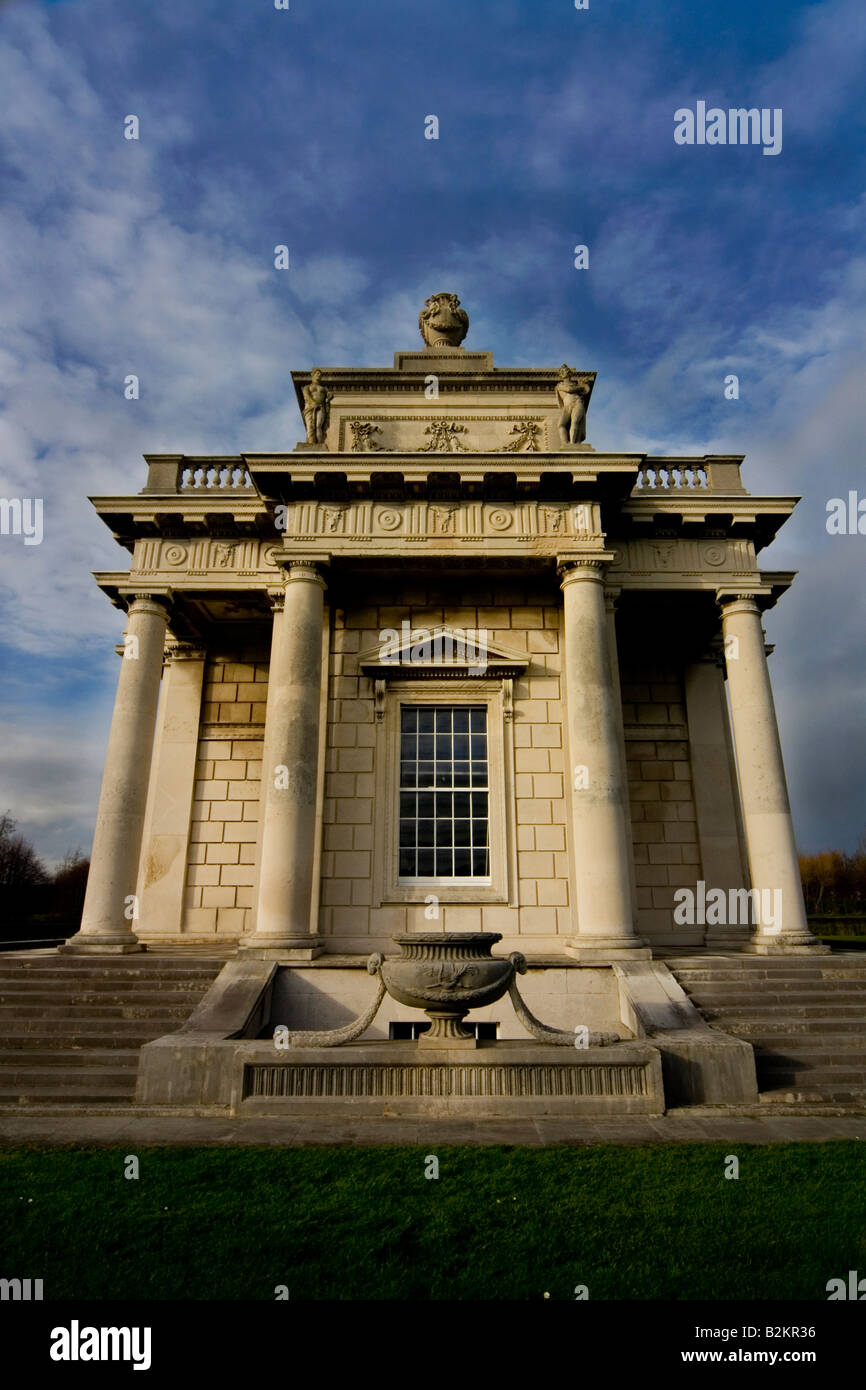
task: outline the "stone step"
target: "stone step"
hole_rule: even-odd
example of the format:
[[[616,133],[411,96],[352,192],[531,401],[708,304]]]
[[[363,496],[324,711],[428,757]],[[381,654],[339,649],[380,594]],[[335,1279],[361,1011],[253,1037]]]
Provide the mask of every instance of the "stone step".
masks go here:
[[[101,998],[114,994],[151,996],[167,992],[172,992],[184,997],[202,994],[210,987],[211,979],[190,979],[182,978],[120,980],[109,977],[97,977],[75,978],[67,977],[47,979],[41,976],[18,974],[7,979],[0,979],[0,995],[26,992],[33,995],[51,996],[54,1000],[73,997],[79,994],[91,994]]]
[[[137,1069],[135,1065],[131,1067],[113,1067],[97,1066],[66,1071],[56,1067],[25,1065],[10,1066],[4,1064],[0,1069],[0,1093],[11,1088],[26,1089],[32,1086],[55,1086],[62,1082],[63,1086],[69,1085],[78,1091],[84,1089],[116,1092],[117,1094],[134,1092]]]
[[[72,1005],[64,1003],[37,1005],[33,1001],[10,1003],[3,1002],[0,1008],[0,1028],[6,1021],[37,1018],[47,1023],[53,1020],[65,1020],[74,1021],[92,1019],[107,1020],[114,1019],[146,1019],[185,1020],[191,1012],[191,1005],[188,1001],[182,1004],[167,1002],[141,1003],[132,998],[127,1002],[104,1002]]]
[[[860,1107],[866,1100],[866,959],[860,958],[678,958],[667,963],[705,1019],[729,1035],[741,1037],[753,1044],[760,1096],[780,1104],[838,1104]]]
[[[771,1068],[763,1067],[758,1070],[759,1089],[776,1088],[781,1085],[795,1085],[800,1084],[822,1090],[845,1086],[862,1087],[866,1084],[866,1076],[862,1068],[846,1068],[824,1067],[819,1068],[780,1066]]]
[[[694,952],[666,952],[664,956],[666,960],[689,965],[741,965],[745,968],[757,965],[803,966],[824,964],[837,958],[845,960],[860,953],[840,943],[832,948],[830,952],[799,954],[786,953],[769,955],[758,954],[739,949],[724,949],[718,948]]]
[[[786,955],[770,956],[734,953],[724,954],[705,953],[694,955],[667,954],[663,958],[670,968],[738,968],[743,970],[773,968],[793,970],[824,968],[828,965],[855,963],[863,954],[856,951],[834,951],[827,955]]]
[[[862,1004],[830,1004],[827,1000],[809,1005],[755,1002],[739,1004],[727,1008],[718,1001],[711,1006],[701,1006],[698,1000],[692,999],[705,1018],[715,1021],[724,1019],[729,1021],[766,1018],[770,1020],[782,1019],[801,1020],[822,1018],[826,1016],[830,1007],[837,1018],[845,1020],[864,1020],[864,1009]]]
[[[129,971],[99,967],[75,967],[65,968],[54,965],[48,968],[37,968],[26,963],[5,964],[0,956],[0,986],[22,982],[49,987],[84,985],[89,988],[146,986],[152,988],[161,983],[205,987],[219,974],[218,968],[211,967],[205,970],[191,970],[184,967],[167,968],[161,971],[151,969]]]
[[[125,1047],[140,1047],[144,1043],[177,1030],[177,1020],[170,1021],[112,1020],[102,1029],[92,1022],[80,1025],[66,1025],[55,1030],[48,1030],[34,1022],[30,1027],[27,1022],[19,1020],[14,1023],[5,1023],[0,1019],[0,1047],[3,1051],[21,1046],[52,1048]]]
[[[773,1071],[788,1070],[811,1070],[840,1067],[856,1072],[866,1083],[866,1050],[843,1052],[834,1052],[825,1048],[809,1052],[799,1050],[795,1052],[791,1051],[756,1048],[755,1053],[756,1066],[761,1073],[768,1074]]]
[[[750,985],[757,980],[777,982],[780,987],[803,986],[807,983],[835,982],[839,981],[866,982],[866,965],[855,969],[824,969],[813,974],[804,972],[787,972],[771,970],[756,970],[749,972],[732,969],[719,970],[697,969],[688,971],[677,968],[672,971],[681,982],[692,987],[705,983]]]
[[[153,1009],[157,1013],[166,1009],[185,1009],[189,1014],[206,992],[202,990],[167,990],[160,992],[153,990],[75,990],[74,994],[29,990],[25,987],[18,987],[13,990],[0,990],[0,1017],[9,1009],[18,1009],[26,1005],[33,1014],[47,1009],[65,1009],[70,1012],[80,1009],[104,1009],[109,1016],[115,1009],[133,1005],[137,1009]]]
[[[866,1105],[866,1086],[837,1088],[806,1088],[799,1084],[795,1086],[780,1086],[761,1091],[758,1097],[759,1102],[771,1105],[822,1105],[831,1104],[860,1109]]]
[[[861,1044],[866,1036],[863,1030],[858,1031],[852,1026],[857,1020],[826,1018],[794,1020],[788,1018],[756,1020],[740,1020],[734,1025],[739,1036],[754,1042],[759,1036],[774,1041],[778,1038],[788,1037],[792,1041],[809,1043],[815,1038],[823,1037],[832,1038],[832,1044],[842,1046]]]
[[[834,1055],[839,1054],[847,1055],[861,1053],[866,1057],[866,1032],[858,1034],[816,1034],[812,1035],[792,1034],[767,1035],[765,1032],[757,1036],[751,1035],[748,1039],[757,1050],[772,1053],[780,1052],[785,1053],[789,1052],[804,1056],[811,1056],[818,1051],[824,1051]]]
[[[0,960],[0,1105],[4,1110],[38,1108],[42,1110],[130,1105],[133,1101],[141,1046],[182,1026],[216,978],[224,962],[214,958],[184,959],[149,956],[119,959],[5,954]]]
[[[732,1004],[757,1000],[786,1004],[811,1003],[822,1000],[862,1005],[866,1014],[866,981],[854,984],[844,981],[835,986],[828,982],[803,983],[787,988],[774,982],[755,983],[751,986],[740,982],[716,984],[707,982],[690,987],[688,991],[693,1000],[711,1002],[717,1000]]]
[[[80,1106],[90,1104],[102,1104],[112,1102],[129,1106],[134,1096],[134,1080],[123,1086],[113,1081],[103,1084],[98,1081],[74,1087],[64,1076],[42,1084],[30,1083],[23,1085],[7,1084],[0,1081],[0,1105],[57,1104]]]
[[[46,1067],[67,1068],[73,1072],[83,1068],[96,1067],[138,1069],[139,1048],[95,1048],[39,1049],[23,1047],[4,1050],[0,1068],[0,1076],[6,1067],[25,1066],[29,1069]]]

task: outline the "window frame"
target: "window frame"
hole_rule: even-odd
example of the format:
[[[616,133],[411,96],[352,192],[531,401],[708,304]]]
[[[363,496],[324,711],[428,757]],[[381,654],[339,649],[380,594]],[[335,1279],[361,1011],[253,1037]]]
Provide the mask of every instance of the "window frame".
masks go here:
[[[374,835],[374,900],[377,905],[424,904],[427,896],[435,894],[440,903],[482,904],[487,903],[510,904],[514,871],[511,863],[514,838],[509,808],[513,799],[513,759],[510,733],[511,682],[510,678],[425,678],[384,682],[378,703],[375,804],[388,808],[381,834]],[[487,714],[489,875],[483,877],[403,879],[399,873],[400,769],[401,710],[402,706],[485,706]]]
[[[398,770],[399,784],[398,813],[399,817],[398,860],[402,857],[403,794],[431,794],[435,797],[441,791],[435,783],[429,787],[405,787],[402,780],[403,748],[403,713],[408,710],[419,711],[427,707],[438,711],[447,710],[453,715],[456,710],[482,711],[484,716],[484,732],[485,750],[484,765],[486,774],[483,787],[476,787],[473,772],[470,784],[463,789],[455,787],[453,782],[445,791],[453,798],[459,790],[470,796],[478,792],[484,792],[486,812],[483,818],[486,842],[483,847],[486,852],[487,872],[483,874],[472,873],[445,875],[404,874],[400,870],[398,861],[398,883],[402,885],[426,884],[433,882],[441,885],[471,882],[475,887],[491,885],[490,780],[489,708],[485,702],[475,702],[470,705],[450,702],[427,706],[402,699],[399,703],[401,742]],[[433,823],[437,828],[441,820],[434,812]],[[416,856],[423,847],[416,842],[414,849]],[[416,814],[412,819],[417,826],[419,818]],[[451,851],[453,855],[456,848],[452,840]],[[453,828],[454,817],[453,813],[449,818]],[[469,853],[471,858],[475,850],[470,846]],[[451,729],[452,749],[455,735]],[[474,811],[470,813],[474,822]],[[437,730],[433,737],[439,737]],[[467,763],[470,754],[467,749]]]

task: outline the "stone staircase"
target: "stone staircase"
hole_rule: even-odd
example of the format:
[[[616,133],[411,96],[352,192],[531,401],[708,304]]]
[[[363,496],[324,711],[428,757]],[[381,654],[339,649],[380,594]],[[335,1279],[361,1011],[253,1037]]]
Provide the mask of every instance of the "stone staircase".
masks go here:
[[[224,965],[223,959],[165,952],[116,957],[73,956],[33,951],[0,954],[0,1107],[66,1108],[129,1105],[134,1097],[139,1047],[182,1026]]]
[[[750,1041],[754,1048],[761,1102],[866,1106],[866,953],[848,952],[830,956],[776,957],[702,955],[667,958],[666,963],[707,1022],[734,1036]]]

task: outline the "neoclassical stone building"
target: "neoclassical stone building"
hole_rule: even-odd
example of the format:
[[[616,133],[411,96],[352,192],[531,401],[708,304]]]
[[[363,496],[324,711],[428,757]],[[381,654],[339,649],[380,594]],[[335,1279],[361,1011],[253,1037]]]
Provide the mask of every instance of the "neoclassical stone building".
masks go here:
[[[761,620],[794,576],[760,569],[758,558],[797,500],[747,492],[738,457],[666,458],[595,451],[585,436],[594,373],[562,367],[494,368],[491,353],[462,348],[467,321],[454,296],[436,295],[423,308],[421,348],[396,352],[393,368],[333,368],[293,373],[308,440],[285,453],[217,457],[151,456],[141,492],[93,499],[99,514],[132,556],[130,569],[96,576],[127,621],[83,922],[68,951],[127,952],[145,945],[200,942],[298,965],[327,954],[335,965],[381,950],[401,931],[493,930],[532,958],[598,964],[708,946],[765,953],[816,950],[806,923]],[[676,904],[721,889],[729,911],[682,913]],[[757,913],[770,894],[780,911]]]

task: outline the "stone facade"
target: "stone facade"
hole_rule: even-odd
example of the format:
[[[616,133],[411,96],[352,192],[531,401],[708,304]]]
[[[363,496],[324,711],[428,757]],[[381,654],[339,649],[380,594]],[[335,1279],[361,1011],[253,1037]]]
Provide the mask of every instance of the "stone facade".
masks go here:
[[[745,492],[738,458],[664,459],[598,452],[582,437],[595,374],[565,368],[495,369],[490,355],[443,341],[395,356],[394,369],[324,369],[294,374],[309,437],[291,453],[219,458],[150,457],[142,493],[95,499],[99,513],[132,554],[131,571],[98,575],[102,588],[129,616],[84,921],[68,950],[132,950],[147,942],[237,943],[241,951],[299,965],[322,956],[355,960],[406,931],[493,931],[552,970],[572,960],[591,968],[682,947],[734,944],[756,951],[813,950],[795,880],[796,857],[767,671],[760,613],[785,591],[793,576],[760,570],[757,557],[796,502]],[[453,728],[483,729],[483,794],[452,793],[408,795],[403,766],[406,710],[454,715]],[[769,925],[677,923],[674,894],[701,881],[721,888],[784,889],[784,921]],[[439,849],[449,833],[451,873],[428,873],[427,815]],[[740,765],[739,779],[725,693],[727,675]],[[463,766],[455,732],[449,767]],[[406,870],[407,834],[418,852]]]

